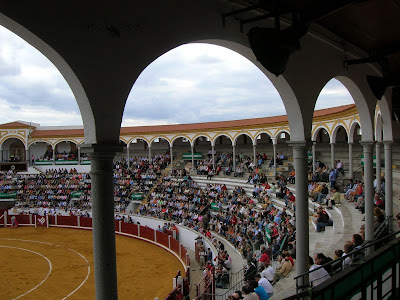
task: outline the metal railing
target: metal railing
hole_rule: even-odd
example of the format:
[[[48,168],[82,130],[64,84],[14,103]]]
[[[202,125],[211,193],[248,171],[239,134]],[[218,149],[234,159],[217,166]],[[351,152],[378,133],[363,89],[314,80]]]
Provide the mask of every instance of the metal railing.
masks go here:
[[[398,231],[387,235],[373,242],[368,242],[362,247],[353,251],[346,255],[323,265],[318,268],[295,277],[296,283],[296,294],[283,300],[306,299],[339,299],[346,295],[345,299],[350,299],[355,294],[360,293],[365,296],[368,293],[377,293],[382,296],[374,299],[381,299],[388,295],[399,295],[399,290],[397,283],[400,277],[398,269],[400,258],[400,239],[394,239],[400,232]],[[332,270],[329,273],[331,277],[316,287],[313,286],[313,282],[322,278],[317,278],[305,285],[301,285],[309,274],[322,268]],[[385,292],[382,288],[383,283],[392,279],[392,286],[385,285]],[[351,264],[344,263],[347,258],[351,259]],[[398,299],[398,297],[390,297],[386,299]],[[370,255],[366,255],[370,252],[376,250]],[[349,295],[350,291],[353,295]]]

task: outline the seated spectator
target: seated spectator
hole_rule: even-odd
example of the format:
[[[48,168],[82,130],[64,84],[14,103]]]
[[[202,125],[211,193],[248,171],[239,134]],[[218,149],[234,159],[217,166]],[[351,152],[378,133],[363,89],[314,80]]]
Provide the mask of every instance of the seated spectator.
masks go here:
[[[293,169],[289,174],[287,180],[292,184],[296,183],[295,182],[295,169]]]
[[[321,211],[318,211],[317,213],[316,228],[316,232],[321,232],[322,228],[324,231],[325,227],[325,226],[329,226],[332,225],[331,220],[329,220],[329,218],[327,214]]]
[[[314,260],[309,255],[309,268],[310,266],[309,272],[310,270],[309,277],[309,281],[311,286],[314,287],[320,284],[330,278],[330,276],[328,272],[322,267],[316,264],[314,264]]]
[[[278,259],[278,263],[279,263],[274,274],[273,282],[274,284],[280,280],[281,279],[287,276],[291,271],[293,267],[291,262],[290,262],[289,258],[282,254],[282,256]]]
[[[244,295],[245,295],[243,299],[246,300],[260,300],[258,295],[254,292],[254,288],[252,288],[248,285],[246,285],[242,287],[243,296]]]
[[[274,269],[271,265],[271,263],[272,262],[268,261],[264,263],[264,267],[261,274],[261,277],[267,279],[271,284],[273,281]]]
[[[254,277],[256,282],[258,283],[258,286],[260,286],[265,290],[268,295],[268,297],[272,297],[273,293],[273,288],[270,282],[270,281],[265,278],[263,278],[260,274],[256,274]]]
[[[354,250],[354,244],[350,242],[349,242],[344,245],[344,251],[342,256],[345,257],[346,255],[346,257],[343,261],[343,268],[345,268],[351,265],[352,263],[352,259],[351,255],[347,255],[350,253]]]
[[[256,280],[252,280],[248,282],[248,286],[249,286],[251,290],[252,288],[257,295],[259,300],[268,300],[269,298],[269,296],[266,291],[262,286],[260,286]]]

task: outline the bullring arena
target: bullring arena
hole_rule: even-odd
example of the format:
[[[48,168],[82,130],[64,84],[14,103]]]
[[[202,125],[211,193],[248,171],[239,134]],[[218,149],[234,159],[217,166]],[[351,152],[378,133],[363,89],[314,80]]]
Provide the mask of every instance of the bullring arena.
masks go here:
[[[94,299],[93,249],[92,234],[90,230],[83,230],[62,228],[28,227],[21,227],[16,230],[1,229],[0,234],[0,270],[4,274],[2,288],[0,294],[0,299]],[[160,247],[139,239],[125,236],[116,235],[118,275],[118,291],[120,299],[164,299],[171,291],[172,279],[180,269],[183,275],[185,270],[181,262],[177,257]]]

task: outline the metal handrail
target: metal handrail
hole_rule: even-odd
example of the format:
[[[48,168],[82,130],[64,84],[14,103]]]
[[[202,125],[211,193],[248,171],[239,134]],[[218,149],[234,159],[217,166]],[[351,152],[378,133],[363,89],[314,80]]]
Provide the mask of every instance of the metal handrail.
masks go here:
[[[296,280],[296,289],[298,293],[301,288],[307,288],[312,287],[312,283],[310,283],[306,286],[298,286],[299,278],[303,278],[313,272],[319,269],[327,267],[332,267],[332,265],[339,264],[340,261],[340,269],[336,271],[330,273],[330,275],[333,275],[344,269],[343,262],[346,258],[351,257],[365,257],[365,254],[369,248],[379,244],[386,240],[395,237],[398,233],[399,235],[400,231],[399,231],[388,234],[384,237],[374,241],[366,242],[361,248],[354,250],[346,255],[341,257],[336,260],[331,261],[323,265],[322,265],[315,269],[296,276],[296,277],[293,278]],[[362,255],[361,252],[365,252]],[[360,262],[362,261],[361,259]]]

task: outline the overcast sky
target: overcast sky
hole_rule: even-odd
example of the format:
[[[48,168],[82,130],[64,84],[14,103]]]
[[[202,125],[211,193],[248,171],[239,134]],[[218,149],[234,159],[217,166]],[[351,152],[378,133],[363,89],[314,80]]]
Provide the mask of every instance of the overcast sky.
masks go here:
[[[281,115],[286,113],[283,103],[274,87],[261,71],[244,57],[230,50],[218,46],[203,44],[190,44],[178,47],[163,55],[146,68],[133,86],[125,107],[122,126],[171,124],[229,120]],[[0,25],[0,124],[20,120],[37,123],[43,126],[68,125],[82,125],[82,120],[77,104],[69,87],[62,76],[49,60],[38,51],[5,28]],[[346,88],[339,81],[331,80],[322,91],[316,105],[318,109],[354,103]]]

